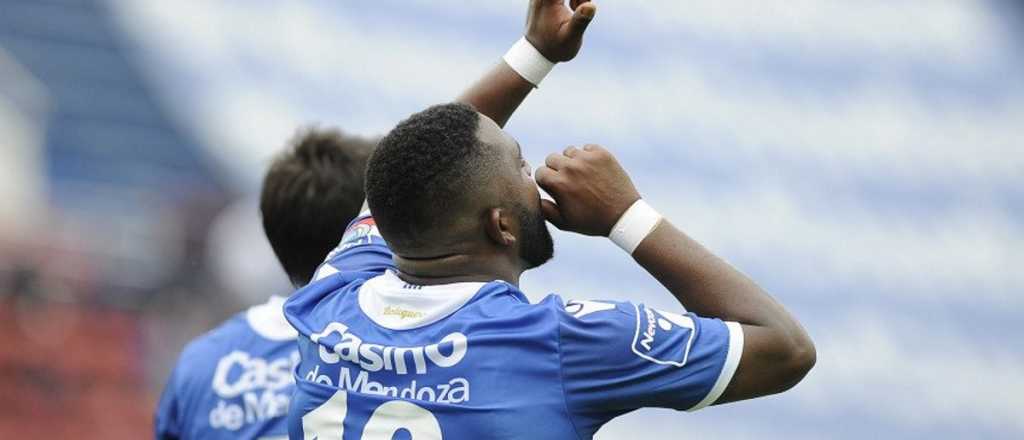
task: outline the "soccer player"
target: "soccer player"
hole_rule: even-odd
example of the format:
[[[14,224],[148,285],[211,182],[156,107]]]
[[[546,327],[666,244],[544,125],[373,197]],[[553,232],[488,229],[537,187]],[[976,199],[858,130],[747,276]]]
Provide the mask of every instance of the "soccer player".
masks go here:
[[[182,353],[161,398],[156,415],[156,437],[161,439],[282,438],[286,435],[285,417],[294,385],[292,371],[298,360],[296,333],[283,318],[284,297],[274,296],[267,302],[239,314],[189,344]],[[294,286],[304,285],[327,254],[339,242],[350,220],[356,216],[364,200],[363,175],[367,156],[377,141],[344,136],[332,131],[310,130],[300,136],[271,166],[263,182],[260,205],[267,237]],[[572,1],[574,12],[558,1],[533,1],[530,6],[527,34],[506,54],[504,59],[459,98],[495,120],[503,124],[553,65],[552,61],[570,61],[580,49],[583,33],[595,11],[594,6]]]
[[[283,438],[286,434],[285,418],[294,385],[292,371],[298,360],[295,341],[296,333],[284,319],[282,308],[285,297],[274,295],[267,302],[240,313],[188,344],[180,356],[158,404],[155,421],[156,439]],[[337,132],[313,129],[300,134],[291,145],[275,159],[264,177],[260,205],[265,233],[281,264],[296,288],[305,284],[326,255],[339,241],[345,225],[358,213],[364,199],[363,178],[366,161],[376,141],[346,136]]]
[[[357,218],[311,282],[285,304],[285,316],[299,332],[300,361],[288,424],[291,439],[589,439],[608,420],[644,406],[689,410],[786,391],[800,381],[815,363],[815,347],[796,319],[752,281],[672,225],[645,202],[611,152],[595,144],[568,148],[549,156],[533,177],[516,141],[494,121],[461,103],[434,106],[401,122],[383,138],[369,161],[365,180],[369,210]],[[630,301],[567,301],[553,295],[533,305],[518,288],[520,274],[551,259],[553,245],[544,220],[561,229],[587,235],[609,237],[679,301],[678,310],[658,310]],[[579,278],[600,267],[579,267]],[[541,200],[538,185],[555,200]]]

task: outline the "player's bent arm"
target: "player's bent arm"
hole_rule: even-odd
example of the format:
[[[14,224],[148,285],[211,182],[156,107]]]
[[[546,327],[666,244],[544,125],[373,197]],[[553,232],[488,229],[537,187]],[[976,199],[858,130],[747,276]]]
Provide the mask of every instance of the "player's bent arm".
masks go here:
[[[797,384],[812,368],[816,359],[815,347],[806,332],[786,309],[758,286],[753,281],[676,228],[668,220],[663,221],[642,241],[633,253],[634,259],[671,292],[683,306],[699,315],[737,322],[742,325],[744,342],[740,363],[729,385],[716,403],[724,403],[782,392]]]
[[[814,365],[816,356],[814,345],[800,324],[778,303],[746,276],[710,252],[641,203],[640,196],[628,176],[611,153],[598,145],[588,145],[580,149],[569,147],[564,152],[550,155],[535,174],[536,182],[554,198],[554,202],[542,200],[542,209],[546,218],[560,229],[595,236],[610,236],[633,255],[634,259],[672,293],[685,308],[702,316],[737,322],[742,325],[744,344],[738,367],[725,391],[715,403],[740,400],[784,391],[799,382]],[[639,235],[623,232],[639,230]]]

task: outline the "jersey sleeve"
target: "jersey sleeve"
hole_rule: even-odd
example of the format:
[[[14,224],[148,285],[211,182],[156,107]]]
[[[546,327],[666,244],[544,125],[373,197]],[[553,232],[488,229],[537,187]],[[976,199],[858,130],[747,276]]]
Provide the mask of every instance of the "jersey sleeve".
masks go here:
[[[172,372],[158,403],[154,420],[154,430],[155,438],[159,440],[176,440],[182,437],[180,394],[179,390],[180,377],[179,379],[180,364]]]
[[[570,412],[587,418],[598,425],[619,414],[643,407],[661,407],[692,411],[713,404],[723,392],[738,365],[743,346],[743,334],[739,324],[700,317],[690,313],[680,314],[653,309],[641,304],[594,301],[570,301],[559,311],[560,341],[563,383]]]
[[[387,270],[394,268],[391,251],[382,237],[370,212],[365,210],[349,224],[339,244],[333,251],[329,253],[324,263],[319,266],[311,281],[316,281],[341,272],[355,272],[382,273]]]

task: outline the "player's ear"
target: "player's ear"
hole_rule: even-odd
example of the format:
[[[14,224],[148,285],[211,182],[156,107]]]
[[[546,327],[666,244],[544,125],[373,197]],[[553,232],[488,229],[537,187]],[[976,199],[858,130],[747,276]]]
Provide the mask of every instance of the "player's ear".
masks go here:
[[[513,225],[507,211],[497,207],[487,209],[485,216],[484,223],[485,231],[492,242],[499,246],[514,246],[516,242],[516,237],[512,230]]]

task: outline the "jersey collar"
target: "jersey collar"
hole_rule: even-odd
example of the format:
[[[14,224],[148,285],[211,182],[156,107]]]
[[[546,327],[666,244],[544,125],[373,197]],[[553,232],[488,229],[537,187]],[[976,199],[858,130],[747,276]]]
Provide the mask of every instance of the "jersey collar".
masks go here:
[[[265,303],[251,307],[247,310],[246,315],[247,322],[254,331],[261,336],[269,340],[280,341],[292,340],[297,338],[297,332],[285,319],[283,308],[286,298],[280,296],[274,295]]]
[[[358,291],[358,303],[363,313],[378,325],[393,330],[407,330],[425,326],[436,322],[448,316],[469,302],[486,283],[482,282],[466,282],[427,286],[409,284],[399,278],[394,272],[390,270],[365,282]]]

